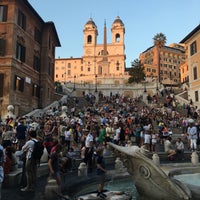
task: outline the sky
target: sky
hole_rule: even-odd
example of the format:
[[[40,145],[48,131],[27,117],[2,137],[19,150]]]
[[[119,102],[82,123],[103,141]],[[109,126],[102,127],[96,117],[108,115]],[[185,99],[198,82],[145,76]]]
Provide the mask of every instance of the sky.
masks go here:
[[[67,58],[72,57],[77,58],[83,56],[83,30],[85,25],[91,17],[98,27],[98,33],[97,44],[103,44],[103,34],[104,22],[106,19],[107,33],[107,43],[111,43],[111,26],[118,15],[123,22],[125,27],[125,43],[126,67],[131,67],[131,62],[139,58],[140,53],[141,53],[153,45],[153,37],[158,33],[164,33],[167,39],[166,45],[173,43],[178,43],[186,36],[197,26],[200,24],[200,14],[199,10],[200,6],[200,0],[99,0],[101,1],[93,0],[28,0],[29,2],[45,22],[50,21],[54,22],[57,31],[61,46],[56,48],[56,58]]]

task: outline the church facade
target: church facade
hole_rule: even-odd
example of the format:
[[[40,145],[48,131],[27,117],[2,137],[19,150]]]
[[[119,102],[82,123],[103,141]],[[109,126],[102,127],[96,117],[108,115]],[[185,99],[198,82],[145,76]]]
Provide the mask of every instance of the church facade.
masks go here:
[[[79,58],[59,58],[55,60],[55,67],[54,80],[61,83],[70,82],[76,82],[76,84],[83,84],[87,83],[92,84],[96,83],[96,81],[100,84],[106,83],[119,84],[127,82],[127,76],[125,72],[125,60],[126,60],[124,39],[125,31],[124,23],[122,21],[119,17],[117,17],[112,24],[111,33],[112,37],[111,39],[111,43],[107,43],[107,31],[106,22],[104,23],[103,40],[102,44],[97,44],[98,30],[96,25],[92,18],[90,18],[84,27],[83,34],[83,56]]]

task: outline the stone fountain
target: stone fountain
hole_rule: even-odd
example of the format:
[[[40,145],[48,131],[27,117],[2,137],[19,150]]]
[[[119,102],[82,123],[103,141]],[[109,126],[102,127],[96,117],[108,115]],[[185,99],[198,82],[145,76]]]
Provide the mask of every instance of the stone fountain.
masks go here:
[[[199,171],[199,166],[195,166],[191,162],[192,166],[183,168],[176,168],[176,173],[174,170],[166,172],[159,164],[148,158],[145,154],[146,152],[136,146],[126,147],[119,146],[112,143],[108,143],[111,148],[116,155],[121,159],[127,169],[128,173],[132,176],[133,180],[133,184],[134,184],[138,192],[144,199],[163,200],[179,200],[183,199],[192,200],[196,200],[200,198],[200,187],[199,187],[184,183],[174,178],[175,174],[188,173],[186,172],[194,173],[195,169]]]

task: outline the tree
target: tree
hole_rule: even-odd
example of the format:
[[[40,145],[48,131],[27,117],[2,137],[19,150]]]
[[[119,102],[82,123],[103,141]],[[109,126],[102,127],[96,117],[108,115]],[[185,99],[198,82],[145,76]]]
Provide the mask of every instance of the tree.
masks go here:
[[[154,39],[154,46],[156,47],[157,51],[157,59],[158,63],[157,61],[158,67],[157,65],[158,69],[158,80],[160,83],[160,53],[162,48],[166,43],[166,36],[162,33],[158,33],[154,36],[153,41]]]
[[[144,68],[143,64],[137,59],[136,59],[132,62],[131,66],[132,64],[132,66],[129,72],[130,77],[128,81],[130,83],[135,82],[137,83],[142,81],[143,80],[144,80],[145,75]]]

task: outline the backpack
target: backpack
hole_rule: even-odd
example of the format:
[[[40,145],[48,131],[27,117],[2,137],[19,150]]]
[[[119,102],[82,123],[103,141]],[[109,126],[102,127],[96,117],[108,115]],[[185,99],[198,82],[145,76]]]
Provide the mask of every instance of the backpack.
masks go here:
[[[34,141],[34,146],[33,151],[31,157],[32,160],[38,164],[40,164],[40,161],[43,154],[44,149],[43,142],[38,140],[39,141],[31,140]]]

